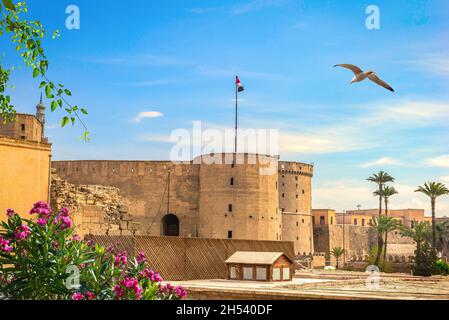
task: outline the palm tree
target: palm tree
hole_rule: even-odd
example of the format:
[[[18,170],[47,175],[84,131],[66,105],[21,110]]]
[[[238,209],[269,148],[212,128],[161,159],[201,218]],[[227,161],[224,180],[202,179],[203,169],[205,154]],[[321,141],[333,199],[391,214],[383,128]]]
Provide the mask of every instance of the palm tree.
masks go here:
[[[397,230],[401,228],[401,223],[396,219],[383,215],[378,218],[373,218],[373,221],[371,225],[372,230],[376,232],[378,236],[378,245],[376,259],[374,264],[379,266],[382,250],[383,248],[386,252],[386,245],[384,248],[384,241],[383,239],[385,235],[392,231]],[[386,257],[384,253],[384,262]]]
[[[388,210],[389,198],[394,195],[399,193],[397,191],[394,187],[389,186],[385,186],[381,193],[379,190],[375,192],[374,193],[375,196],[379,196],[383,197],[385,206],[385,215],[388,216]],[[387,252],[388,232],[385,233],[384,253],[384,261],[386,261]],[[394,230],[389,230],[392,231]]]
[[[333,248],[331,253],[336,259],[336,268],[339,269],[339,258],[343,255],[345,250],[344,249],[340,247],[335,247],[337,248]]]
[[[382,201],[383,195],[382,197],[384,185],[389,182],[393,182],[394,178],[387,173],[383,171],[378,172],[380,173],[374,174],[368,178],[366,179],[369,181],[377,184],[378,188],[378,194],[375,196],[379,196],[379,212],[378,217],[380,218],[382,214]],[[380,261],[380,257],[383,246],[383,239],[382,239],[380,234],[378,232],[378,251],[375,264],[378,265],[379,261]]]
[[[424,184],[424,186],[419,186],[415,192],[420,192],[426,195],[431,199],[432,221],[432,247],[435,252],[436,250],[436,228],[435,211],[436,199],[441,196],[449,194],[449,190],[444,184],[435,182],[429,182]]]
[[[378,173],[373,175],[367,179],[369,181],[377,184],[379,193],[375,196],[379,196],[379,218],[382,213],[382,200],[383,196],[382,195],[385,184],[389,182],[394,182],[394,178],[387,173],[383,171],[381,171]]]
[[[437,223],[436,225],[437,241],[436,246],[438,251],[441,252],[447,252],[447,247],[449,243],[449,220],[448,220],[441,223]]]

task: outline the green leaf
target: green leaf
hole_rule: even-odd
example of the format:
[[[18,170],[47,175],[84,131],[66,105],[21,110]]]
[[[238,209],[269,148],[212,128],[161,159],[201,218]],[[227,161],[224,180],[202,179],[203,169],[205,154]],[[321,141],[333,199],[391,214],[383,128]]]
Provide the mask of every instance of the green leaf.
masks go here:
[[[83,114],[88,115],[88,113],[86,109],[82,108],[80,110]]]
[[[62,127],[65,127],[68,123],[69,122],[69,118],[66,116],[64,117],[63,118],[61,124]]]
[[[33,71],[33,78],[34,78],[38,77],[39,73],[40,73],[38,68],[35,68]]]
[[[52,90],[50,86],[51,85],[47,85],[45,89],[45,91],[47,98],[51,98],[50,97],[52,94]]]
[[[63,91],[65,92],[67,96],[72,96],[72,94],[70,90],[66,89]]]
[[[6,8],[10,10],[15,10],[15,6],[13,2],[11,1],[13,0],[2,0],[3,3]]]
[[[52,112],[56,110],[58,105],[57,101],[53,100],[51,103],[51,110]]]

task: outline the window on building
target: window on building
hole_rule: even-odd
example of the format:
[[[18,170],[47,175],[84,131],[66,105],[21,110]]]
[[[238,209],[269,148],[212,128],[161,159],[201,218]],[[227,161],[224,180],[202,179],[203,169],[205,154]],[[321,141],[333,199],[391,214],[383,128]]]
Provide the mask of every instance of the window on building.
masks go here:
[[[233,279],[237,279],[238,277],[237,267],[233,266],[230,269],[230,278]]]
[[[27,138],[25,136],[21,136],[21,139],[24,140]]]
[[[25,131],[25,124],[21,124],[21,130],[24,131]]]
[[[297,195],[296,193],[296,199],[300,198],[299,197],[298,193]]]
[[[282,212],[285,212],[285,208],[282,208]]]
[[[230,185],[233,186],[234,184],[234,178],[231,178],[230,181]]]
[[[232,239],[233,237],[233,231],[228,231],[228,239]]]
[[[312,223],[315,224],[315,217],[313,215],[312,219]]]
[[[246,280],[253,280],[253,268],[251,267],[244,267],[243,270],[243,279]]]
[[[286,267],[284,267],[283,270],[283,280],[289,280],[290,278],[290,268]]]
[[[331,217],[330,220],[330,224],[333,225],[333,217]]]
[[[233,211],[233,207],[232,204],[229,204],[228,211],[231,212]]]
[[[281,269],[279,268],[273,268],[273,274],[272,276],[274,281],[280,281],[281,279]]]
[[[302,218],[302,224],[306,223],[305,222],[304,218],[303,220]]]
[[[362,219],[362,226],[365,226],[365,219]]]
[[[296,175],[295,180],[298,181],[298,176],[297,177]]]
[[[267,279],[267,268],[263,267],[257,267],[256,270],[256,280],[261,281],[266,281]]]
[[[296,226],[299,226],[299,222],[296,222]]]
[[[357,225],[357,219],[354,219],[354,225]]]
[[[325,217],[324,216],[320,216],[320,225],[324,225],[325,223]]]
[[[302,194],[305,194],[305,190],[302,190]]]
[[[282,197],[283,198],[285,198],[285,194],[283,192]]]

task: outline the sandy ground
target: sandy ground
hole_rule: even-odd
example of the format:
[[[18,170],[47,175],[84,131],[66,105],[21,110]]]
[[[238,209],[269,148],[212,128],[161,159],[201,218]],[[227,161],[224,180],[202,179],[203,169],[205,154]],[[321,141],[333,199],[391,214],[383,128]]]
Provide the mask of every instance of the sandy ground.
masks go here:
[[[433,299],[449,300],[449,277],[419,277],[403,274],[380,274],[379,277],[367,278],[367,274],[359,272],[335,271],[304,271],[296,273],[294,281],[278,283],[218,280],[200,280],[175,282],[174,284],[184,286],[188,292],[190,291],[192,299],[220,298],[227,295],[232,299],[349,299],[353,300],[362,299],[426,300]]]

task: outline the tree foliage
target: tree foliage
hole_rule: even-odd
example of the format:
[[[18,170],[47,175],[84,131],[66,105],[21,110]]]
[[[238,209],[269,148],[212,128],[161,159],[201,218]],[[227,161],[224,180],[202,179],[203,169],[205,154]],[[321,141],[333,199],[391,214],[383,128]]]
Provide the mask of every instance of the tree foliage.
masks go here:
[[[1,0],[3,5],[0,4],[0,36],[10,35],[12,43],[25,64],[31,71],[33,78],[40,78],[39,87],[50,101],[51,111],[53,112],[60,108],[64,113],[60,123],[63,128],[70,123],[74,126],[77,121],[80,122],[84,129],[83,139],[89,141],[89,132],[87,127],[81,118],[81,114],[88,115],[86,109],[70,103],[68,98],[72,96],[72,92],[62,84],[55,82],[48,78],[49,61],[42,46],[42,42],[48,34],[39,20],[28,20],[24,17],[28,11],[27,7],[25,2],[18,2],[14,4],[12,0]],[[11,97],[7,93],[8,85],[12,68],[7,68],[0,65],[0,115],[4,121],[11,121],[15,119],[15,108],[11,101]],[[52,33],[52,38],[58,38],[60,32],[56,31]]]

